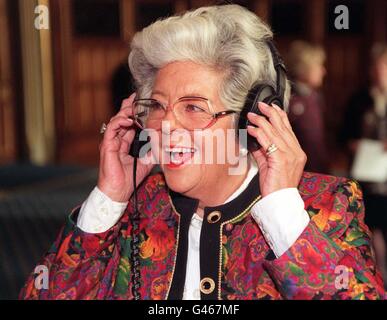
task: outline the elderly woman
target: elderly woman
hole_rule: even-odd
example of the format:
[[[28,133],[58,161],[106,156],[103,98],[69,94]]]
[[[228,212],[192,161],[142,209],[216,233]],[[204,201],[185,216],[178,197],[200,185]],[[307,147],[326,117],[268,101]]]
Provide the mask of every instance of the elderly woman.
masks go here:
[[[32,274],[19,296],[24,299],[341,299],[381,299],[384,294],[381,279],[376,269],[368,230],[364,222],[362,196],[356,183],[347,179],[302,172],[306,159],[289,124],[286,113],[277,106],[260,103],[257,112],[248,114],[248,135],[262,147],[247,153],[237,136],[236,123],[250,88],[258,82],[275,86],[279,75],[274,69],[273,53],[267,43],[273,38],[270,29],[254,14],[236,4],[203,8],[156,22],[135,35],[128,62],[138,88],[137,94],[124,101],[121,110],[108,124],[100,148],[100,167],[98,184],[81,207],[73,211],[55,243],[40,264],[47,266],[49,278],[47,290],[35,285],[42,275]],[[135,136],[135,129],[141,124],[151,132],[151,151],[137,162],[128,152]],[[204,161],[208,155],[236,153],[239,161]],[[214,141],[220,138],[213,133],[230,133],[222,143],[198,143],[203,139]],[[159,161],[162,173],[150,174],[154,163],[150,158]],[[288,85],[285,80],[285,106],[288,99]],[[133,183],[133,169],[137,183]]]

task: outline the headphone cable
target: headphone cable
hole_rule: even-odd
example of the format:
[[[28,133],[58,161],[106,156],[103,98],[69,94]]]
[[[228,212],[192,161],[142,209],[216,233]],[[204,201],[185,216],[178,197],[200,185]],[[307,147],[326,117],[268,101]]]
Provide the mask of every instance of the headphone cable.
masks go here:
[[[133,180],[134,192],[133,197],[134,210],[133,214],[131,218],[132,222],[132,238],[131,245],[132,253],[131,251],[132,269],[132,293],[135,300],[141,300],[141,295],[139,291],[141,279],[140,269],[139,252],[139,220],[140,216],[139,215],[137,193],[136,179],[137,163],[137,157],[134,157],[133,170]]]

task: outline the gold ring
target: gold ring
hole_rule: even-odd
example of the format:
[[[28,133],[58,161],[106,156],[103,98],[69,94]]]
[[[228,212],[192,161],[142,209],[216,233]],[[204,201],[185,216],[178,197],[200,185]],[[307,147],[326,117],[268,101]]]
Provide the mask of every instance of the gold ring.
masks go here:
[[[107,126],[104,122],[101,126],[100,131],[101,134],[104,134],[107,128]]]
[[[266,155],[269,155],[273,153],[278,150],[278,148],[274,143],[272,144],[268,147],[266,151]]]

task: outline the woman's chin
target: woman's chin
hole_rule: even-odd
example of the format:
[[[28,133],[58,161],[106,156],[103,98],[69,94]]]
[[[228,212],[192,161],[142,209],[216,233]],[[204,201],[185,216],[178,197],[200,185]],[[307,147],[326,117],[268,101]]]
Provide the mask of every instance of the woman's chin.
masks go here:
[[[193,172],[186,167],[187,168],[181,168],[178,170],[173,170],[167,168],[163,168],[164,175],[169,189],[179,193],[185,193],[192,189],[193,185],[194,185]]]

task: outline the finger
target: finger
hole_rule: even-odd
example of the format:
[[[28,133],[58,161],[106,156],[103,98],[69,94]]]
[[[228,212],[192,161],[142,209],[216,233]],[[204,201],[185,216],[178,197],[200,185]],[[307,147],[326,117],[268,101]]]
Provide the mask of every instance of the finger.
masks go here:
[[[286,112],[277,105],[276,104],[272,104],[272,106],[278,113],[284,125],[287,129],[292,131],[292,127],[291,126]]]
[[[112,118],[111,119],[109,123],[110,123],[117,120],[115,119],[131,119],[132,122],[133,120],[132,113],[133,115],[132,108],[130,107],[125,107],[115,116]],[[119,137],[123,137],[126,134],[127,130],[126,128],[122,128],[121,130],[117,132],[117,136]],[[133,121],[132,123],[134,123]]]
[[[286,132],[286,128],[279,113],[277,109],[270,106],[262,102],[258,102],[258,107],[265,116],[269,118],[270,122],[277,131],[281,134],[285,132]]]
[[[248,125],[247,128],[247,132],[256,139],[261,146],[262,146],[263,150],[267,150],[267,149],[272,143],[267,136],[262,128],[252,126]]]
[[[127,154],[129,153],[130,143],[125,139],[121,138],[120,141],[119,153]]]
[[[123,138],[127,133],[128,132],[132,131],[130,130],[124,129],[120,129],[117,134],[118,137]]]
[[[119,109],[128,108],[126,107],[131,107],[136,96],[136,93],[134,93],[130,95],[129,98],[123,100],[121,104],[121,108]]]
[[[296,144],[299,148],[300,146],[299,142],[293,130],[288,117],[287,113],[283,110],[277,105],[273,104],[272,106],[277,110],[288,132],[293,138],[293,140]]]
[[[303,151],[297,138],[291,126],[287,113],[283,110],[277,105],[273,104],[272,106],[277,110],[289,134],[289,135],[288,139],[292,139],[292,143],[288,144],[292,150],[293,155],[297,161],[298,161],[304,166],[306,162],[306,155],[304,151]]]
[[[121,143],[119,151],[121,153],[126,153],[126,155],[129,151],[130,146],[133,140],[135,134],[135,130],[128,130],[125,134],[121,139]]]
[[[268,106],[267,104],[261,103],[259,105],[260,110],[268,117],[273,126],[281,137],[283,141],[289,148],[294,150],[299,147],[298,141],[295,135],[291,129],[289,130],[285,125],[283,121],[283,117],[287,118],[286,113],[277,106],[277,108]],[[282,112],[282,116],[281,118],[281,114]],[[290,127],[290,122],[289,125]]]
[[[121,118],[116,118],[111,121],[107,126],[107,128],[104,135],[104,140],[108,141],[113,139],[117,137],[119,130],[123,129],[127,129],[133,125],[133,120],[128,118],[120,117]]]
[[[121,109],[120,110],[117,114],[110,119],[110,122],[114,120],[116,118],[120,117],[131,118],[133,115],[133,110],[131,105],[129,106],[127,106]]]
[[[128,118],[133,116],[133,110],[132,105],[136,95],[134,92],[129,98],[123,100],[121,106],[120,111],[114,116],[110,119],[110,122],[114,120],[117,117],[124,117]]]
[[[287,118],[287,114],[281,109],[278,106],[274,107],[274,103],[271,107],[264,103],[259,103],[259,107],[262,112],[269,118],[270,122],[281,137],[285,144],[287,144],[291,149],[295,146],[299,146],[298,142],[291,128]],[[285,125],[284,118],[288,122],[290,129]]]
[[[257,141],[261,144],[262,148],[254,152],[253,151],[253,155],[256,160],[261,170],[264,166],[268,165],[268,162],[279,162],[284,154],[281,151],[281,150],[276,143],[278,150],[277,150],[268,155],[267,152],[268,148],[272,145],[272,143],[261,128],[257,128],[250,126],[248,126],[248,132],[257,139]]]
[[[262,148],[252,152],[253,156],[255,159],[258,166],[259,170],[263,170],[264,168],[268,166],[268,161],[266,153],[264,149]]]
[[[269,140],[269,145],[273,143],[274,143],[283,150],[287,149],[288,147],[286,142],[278,132],[266,118],[253,113],[248,113],[248,119],[250,122],[263,130],[266,136]]]
[[[296,138],[295,134],[290,123],[288,116],[288,114],[277,105],[273,104],[272,105],[278,112],[284,125],[289,132]]]

